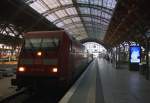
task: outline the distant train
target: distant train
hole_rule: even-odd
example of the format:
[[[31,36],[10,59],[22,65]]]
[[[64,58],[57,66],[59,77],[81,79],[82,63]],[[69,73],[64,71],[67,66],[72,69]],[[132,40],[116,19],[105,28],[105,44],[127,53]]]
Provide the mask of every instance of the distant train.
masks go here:
[[[46,86],[49,88],[57,87],[66,88],[70,86],[78,77],[85,69],[85,68],[91,60],[87,51],[83,45],[78,42],[73,38],[66,33],[66,32],[62,30],[60,31],[49,31],[29,32],[24,34],[25,40],[19,57],[18,66],[16,74],[16,79],[12,79],[12,85],[16,85],[20,90],[23,87],[32,88],[34,89],[39,87]]]

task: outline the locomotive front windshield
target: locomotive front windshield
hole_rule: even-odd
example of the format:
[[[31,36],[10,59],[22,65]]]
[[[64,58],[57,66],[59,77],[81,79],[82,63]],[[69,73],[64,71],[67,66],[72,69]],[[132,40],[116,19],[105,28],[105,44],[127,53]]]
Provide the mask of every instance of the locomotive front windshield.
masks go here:
[[[32,38],[28,39],[25,39],[25,49],[37,50],[41,49],[39,50],[54,50],[58,49],[60,40],[57,38]]]

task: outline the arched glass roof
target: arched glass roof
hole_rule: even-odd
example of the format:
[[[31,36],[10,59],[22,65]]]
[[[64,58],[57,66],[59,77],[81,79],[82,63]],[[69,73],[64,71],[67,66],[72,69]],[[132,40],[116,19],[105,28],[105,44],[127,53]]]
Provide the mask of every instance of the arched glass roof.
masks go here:
[[[57,26],[61,28],[63,28],[71,35],[72,35],[78,39],[84,39],[88,37],[96,38],[99,39],[103,40],[104,37],[110,21],[113,11],[114,8],[116,4],[116,0],[23,0],[25,3],[42,15]]]

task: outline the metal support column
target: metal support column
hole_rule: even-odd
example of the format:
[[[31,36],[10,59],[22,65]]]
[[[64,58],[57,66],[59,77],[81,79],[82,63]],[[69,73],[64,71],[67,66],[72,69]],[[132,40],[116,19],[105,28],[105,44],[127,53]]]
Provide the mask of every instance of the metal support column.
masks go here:
[[[120,64],[120,53],[119,55],[120,51],[120,48],[118,47],[117,60],[118,58],[117,63],[117,67],[119,70]]]
[[[118,53],[118,68],[120,68],[120,62],[121,64],[120,58],[121,60],[120,56],[121,52],[120,51],[120,46],[119,44]]]
[[[149,39],[147,38],[146,38],[146,79],[149,80],[149,45],[150,47],[149,43]]]
[[[115,59],[115,67],[117,70],[117,53],[118,51],[116,46],[116,48]]]
[[[116,69],[120,68],[120,44],[119,47],[116,47]]]

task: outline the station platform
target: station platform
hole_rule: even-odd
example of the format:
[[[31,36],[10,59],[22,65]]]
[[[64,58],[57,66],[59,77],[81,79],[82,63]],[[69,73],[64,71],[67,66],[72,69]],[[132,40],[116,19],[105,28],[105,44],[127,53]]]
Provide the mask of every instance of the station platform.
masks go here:
[[[103,59],[96,59],[89,65],[87,69],[83,74],[72,87],[60,101],[59,103],[150,103],[150,81],[145,80],[145,78],[137,72],[133,71],[129,71],[128,68],[123,68],[117,69],[113,68],[112,64]]]
[[[11,85],[11,79],[16,77],[14,76],[12,77],[8,77],[1,79],[0,80],[0,101],[7,97],[8,97],[16,93],[16,87]]]
[[[147,81],[139,72],[135,71],[129,71],[127,66],[121,66],[121,68],[117,69],[114,68],[112,64],[107,61],[103,59],[96,59],[90,64],[86,70],[80,77],[77,81],[70,89],[66,94],[59,102],[60,103],[150,103],[150,81]],[[10,95],[15,93],[15,91],[16,87],[11,86],[10,81],[11,78],[15,78],[15,76],[11,76],[13,77],[8,77],[1,79],[0,80],[0,100]]]
[[[11,79],[14,78],[15,78],[15,73],[14,75],[6,77],[4,77],[0,78],[0,101],[5,98],[15,93],[16,93],[16,87],[11,85]],[[7,69],[8,70],[14,68],[18,67],[17,66],[16,64],[0,64],[0,70],[3,69]]]

